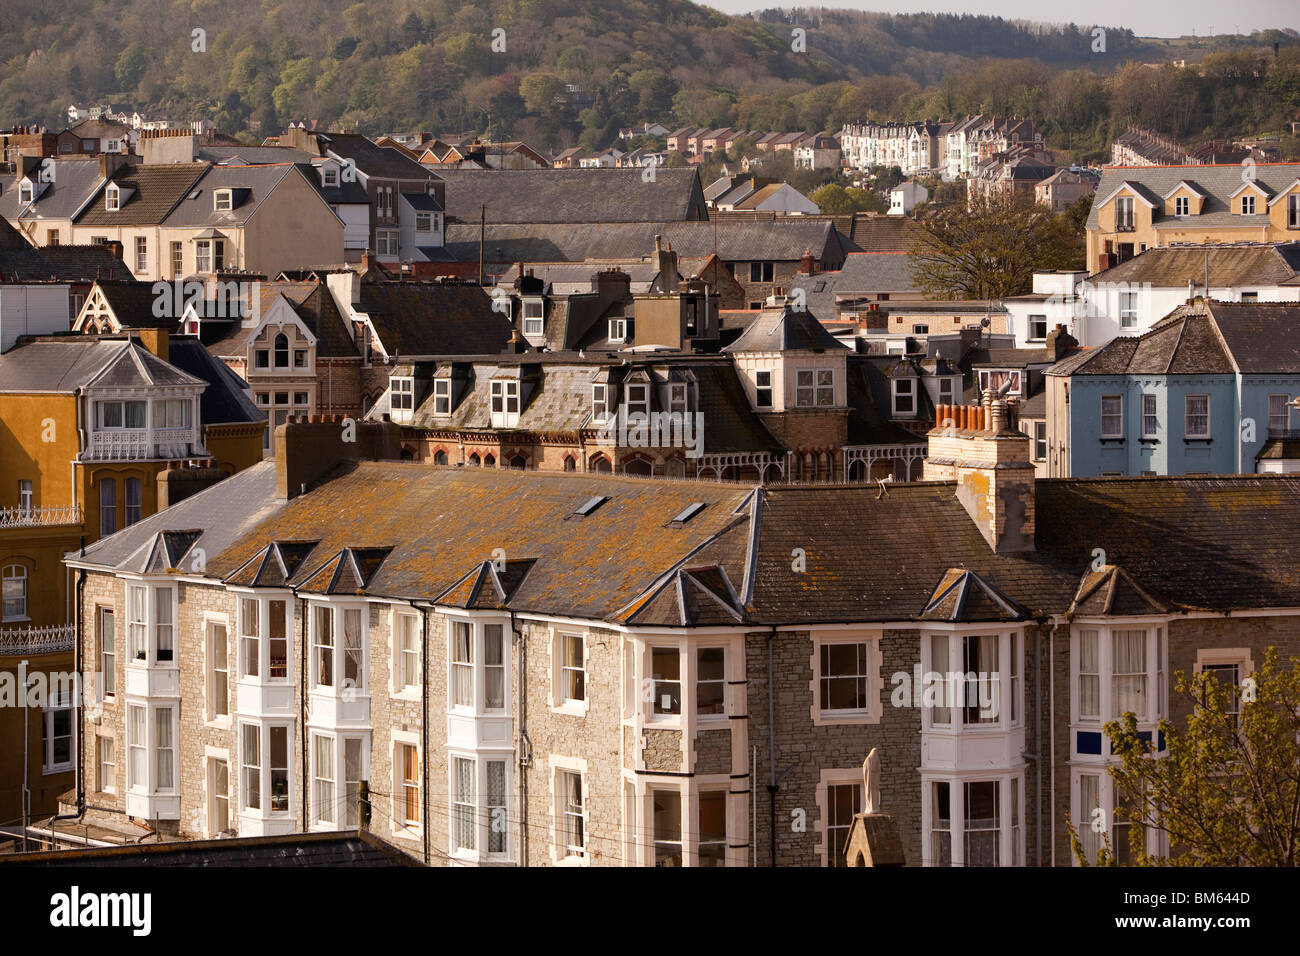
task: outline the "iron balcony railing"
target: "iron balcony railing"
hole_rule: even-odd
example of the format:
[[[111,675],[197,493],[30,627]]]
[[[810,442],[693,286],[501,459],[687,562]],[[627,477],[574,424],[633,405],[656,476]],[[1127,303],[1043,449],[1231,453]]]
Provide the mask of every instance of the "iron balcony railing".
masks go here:
[[[70,623],[64,625],[0,627],[0,655],[46,654],[72,651],[75,640],[75,626]]]
[[[61,526],[66,525],[75,526],[82,524],[82,511],[80,505],[61,505],[59,506],[0,508],[0,528]]]

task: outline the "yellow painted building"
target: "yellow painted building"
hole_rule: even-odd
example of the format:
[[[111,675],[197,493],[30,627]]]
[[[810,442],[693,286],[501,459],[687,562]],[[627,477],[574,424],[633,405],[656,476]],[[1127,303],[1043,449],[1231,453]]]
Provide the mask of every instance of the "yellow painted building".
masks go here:
[[[1087,268],[1095,274],[1152,248],[1180,243],[1282,242],[1300,239],[1300,164],[1258,164],[1248,161],[1240,165],[1109,167],[1104,170],[1087,225]]]
[[[164,330],[142,330],[138,336],[54,336],[29,339],[0,356],[0,647],[0,829],[21,826],[25,792],[32,819],[54,813],[59,796],[73,786],[77,715],[72,694],[23,693],[23,678],[33,679],[41,690],[58,685],[56,674],[73,672],[75,583],[61,562],[64,554],[132,524],[212,481],[261,461],[265,418],[242,390],[242,382],[192,337],[169,337]]]

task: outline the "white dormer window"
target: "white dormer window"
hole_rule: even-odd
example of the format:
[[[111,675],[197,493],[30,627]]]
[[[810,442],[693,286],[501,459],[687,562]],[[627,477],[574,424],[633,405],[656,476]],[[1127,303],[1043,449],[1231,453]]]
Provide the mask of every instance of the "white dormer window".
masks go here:
[[[1186,216],[1190,214],[1190,198],[1185,196],[1175,197],[1174,208],[1174,212],[1175,216]]]
[[[106,197],[105,202],[107,211],[118,211],[120,208],[120,193],[119,188],[115,185],[110,184],[106,190]]]
[[[338,170],[331,166],[322,167],[322,184],[326,187],[337,187],[339,182]]]
[[[609,328],[608,337],[611,342],[624,342],[626,339],[626,319],[623,318],[609,319]]]
[[[20,183],[19,192],[20,190],[20,202],[25,204],[33,202],[34,190],[32,183],[26,180]]]
[[[1241,215],[1254,215],[1256,211],[1256,197],[1252,195],[1247,195],[1242,197],[1241,202]]]
[[[417,213],[415,218],[416,224],[415,228],[417,232],[427,232],[431,231],[431,214],[427,213]]]
[[[230,211],[232,208],[232,195],[231,190],[227,189],[214,190],[214,211]]]
[[[414,380],[410,377],[394,377],[391,381],[391,409],[395,416],[408,420],[414,407]]]
[[[893,415],[913,415],[916,411],[916,380],[912,378],[893,379]]]
[[[540,299],[526,299],[523,303],[523,318],[524,326],[523,331],[525,335],[542,335],[544,330],[543,303]]]
[[[517,426],[519,415],[519,382],[514,380],[494,380],[491,384],[491,423],[493,428],[508,428]]]
[[[592,387],[592,408],[593,420],[600,422],[605,421],[609,415],[608,385],[601,383],[595,383]]]
[[[649,385],[642,383],[634,383],[626,386],[626,399],[625,404],[628,417],[635,415],[648,417],[650,412]]]
[[[434,414],[439,415],[449,415],[451,410],[451,380],[447,378],[434,379]]]

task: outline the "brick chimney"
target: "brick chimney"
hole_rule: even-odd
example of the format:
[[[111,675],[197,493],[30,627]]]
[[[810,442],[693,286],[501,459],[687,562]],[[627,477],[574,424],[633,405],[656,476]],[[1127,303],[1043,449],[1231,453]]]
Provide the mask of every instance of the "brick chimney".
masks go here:
[[[986,389],[982,405],[939,405],[936,411],[936,425],[928,434],[929,448],[923,469],[923,480],[955,481],[957,497],[996,554],[1021,553],[1034,550],[1035,508],[1035,482],[1029,437],[1015,428],[1015,407]]]
[[[1046,350],[1051,357],[1053,361],[1059,361],[1064,358],[1068,351],[1078,345],[1077,340],[1067,332],[1063,324],[1057,324],[1047,337],[1046,342]]]
[[[806,248],[801,259],[800,274],[811,275],[815,274],[816,268],[816,261],[810,249]]]
[[[390,421],[369,422],[338,415],[313,415],[309,422],[306,416],[291,416],[287,422],[275,428],[276,468],[276,498],[290,499],[299,495],[304,488],[344,462],[366,460],[400,460],[400,427]]]

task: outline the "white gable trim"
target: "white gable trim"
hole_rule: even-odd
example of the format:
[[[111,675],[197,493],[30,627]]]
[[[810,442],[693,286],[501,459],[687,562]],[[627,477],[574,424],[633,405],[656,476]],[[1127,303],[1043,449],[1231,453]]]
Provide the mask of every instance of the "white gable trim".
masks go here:
[[[1204,200],[1208,197],[1198,190],[1187,180],[1182,180],[1161,198],[1166,200],[1173,196],[1180,190],[1185,188],[1190,193],[1197,198]]]
[[[259,323],[255,327],[248,339],[250,346],[263,332],[267,326],[273,325],[280,329],[287,325],[295,327],[306,341],[314,347],[318,344],[315,336],[302,321],[283,294],[280,294],[264,312]]]
[[[1266,199],[1270,197],[1270,190],[1266,187],[1262,185],[1256,180],[1252,180],[1248,179],[1237,189],[1228,196],[1229,200],[1234,199],[1245,190],[1252,187],[1257,190],[1258,194]]]
[[[1135,185],[1129,181],[1124,181],[1121,185],[1114,190],[1104,199],[1097,203],[1098,207],[1105,205],[1126,189],[1130,191],[1133,197],[1151,209],[1155,209],[1155,204],[1146,199],[1138,190]]]
[[[1270,207],[1277,202],[1293,192],[1300,184],[1300,178],[1299,177],[1284,189],[1278,192],[1266,205]]]

